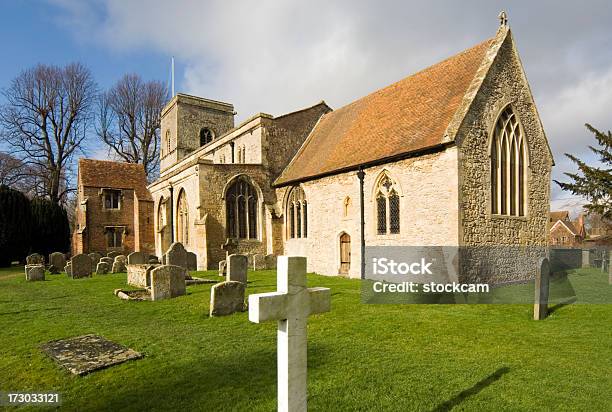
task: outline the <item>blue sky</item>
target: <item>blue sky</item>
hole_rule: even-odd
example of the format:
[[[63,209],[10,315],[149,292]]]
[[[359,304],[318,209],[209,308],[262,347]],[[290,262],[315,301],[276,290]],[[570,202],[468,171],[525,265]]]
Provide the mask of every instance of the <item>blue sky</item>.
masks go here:
[[[17,1],[1,0],[0,26],[2,62],[0,66],[0,88],[6,87],[19,72],[39,62],[60,65],[79,60],[90,68],[100,88],[107,88],[125,73],[136,72],[144,78],[169,82],[170,56],[176,56],[176,90],[233,103],[238,113],[238,122],[257,112],[281,114],[324,100],[333,107],[337,108],[494,35],[498,25],[497,14],[502,9],[508,10],[509,20],[556,162],[553,177],[558,178],[573,166],[562,156],[565,151],[593,161],[586,146],[594,141],[583,125],[588,122],[601,129],[612,129],[612,9],[606,0],[593,0],[584,2],[471,0],[426,2],[414,0],[256,1],[210,0],[45,0]],[[577,202],[553,184],[554,208],[568,208]],[[87,156],[104,156],[104,151],[93,139]]]

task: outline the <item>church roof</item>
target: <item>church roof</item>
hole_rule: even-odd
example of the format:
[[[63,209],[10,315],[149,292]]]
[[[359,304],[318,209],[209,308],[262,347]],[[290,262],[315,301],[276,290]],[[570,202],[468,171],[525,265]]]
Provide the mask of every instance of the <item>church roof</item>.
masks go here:
[[[327,114],[321,118],[300,150],[274,184],[278,186],[355,169],[361,165],[437,148],[454,140],[454,136],[449,137],[447,131],[463,102],[495,39],[491,38],[458,54]]]
[[[147,188],[147,181],[145,173],[144,166],[140,164],[81,158],[78,163],[79,171],[79,184],[83,186],[90,187],[120,189],[133,189],[139,200],[147,200],[152,201],[152,197]]]

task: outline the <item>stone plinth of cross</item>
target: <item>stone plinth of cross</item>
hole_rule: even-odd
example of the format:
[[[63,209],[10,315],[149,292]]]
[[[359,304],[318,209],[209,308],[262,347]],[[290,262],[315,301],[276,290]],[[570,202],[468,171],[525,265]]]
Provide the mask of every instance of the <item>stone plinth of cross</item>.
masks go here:
[[[278,411],[307,411],[307,319],[310,314],[329,312],[331,304],[330,288],[306,288],[306,257],[297,257],[279,256],[277,263],[277,292],[249,295],[249,320],[256,323],[267,321],[278,320]]]

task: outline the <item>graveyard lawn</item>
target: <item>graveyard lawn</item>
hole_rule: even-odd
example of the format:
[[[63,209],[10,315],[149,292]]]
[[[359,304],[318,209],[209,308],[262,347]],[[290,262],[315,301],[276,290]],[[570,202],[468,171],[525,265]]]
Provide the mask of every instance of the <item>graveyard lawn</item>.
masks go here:
[[[332,290],[332,312],[310,316],[308,329],[309,405],[310,410],[527,410],[608,410],[612,402],[612,305],[556,305],[547,320],[533,321],[531,305],[361,305],[359,280],[308,275],[309,286],[326,286]],[[126,302],[112,295],[115,288],[125,288],[126,274],[115,274],[75,280],[62,275],[47,275],[44,282],[26,282],[22,267],[0,270],[0,391],[59,392],[66,410],[274,410],[276,406],[276,323],[252,324],[246,312],[219,318],[208,317],[211,284],[187,286],[187,295],[159,302]],[[145,357],[80,377],[61,369],[39,349],[48,341],[93,333],[142,353]],[[247,294],[276,291],[275,273],[270,271],[250,272]],[[576,280],[595,290],[609,288],[606,275],[594,269],[575,274]],[[211,272],[196,275],[219,279]]]

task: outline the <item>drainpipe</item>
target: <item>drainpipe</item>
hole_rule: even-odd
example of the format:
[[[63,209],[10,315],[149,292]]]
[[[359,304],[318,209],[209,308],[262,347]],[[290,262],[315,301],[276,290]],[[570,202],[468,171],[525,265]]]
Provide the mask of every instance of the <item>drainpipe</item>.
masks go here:
[[[360,244],[360,252],[361,270],[360,275],[361,279],[365,279],[365,270],[366,266],[365,257],[365,218],[364,195],[364,180],[365,174],[362,165],[357,173],[357,176],[359,180],[360,186],[360,237],[361,235]]]
[[[174,243],[174,221],[173,200],[173,187],[171,186],[169,187],[170,195],[170,208],[169,217],[170,229],[171,229],[170,236],[171,244]]]

